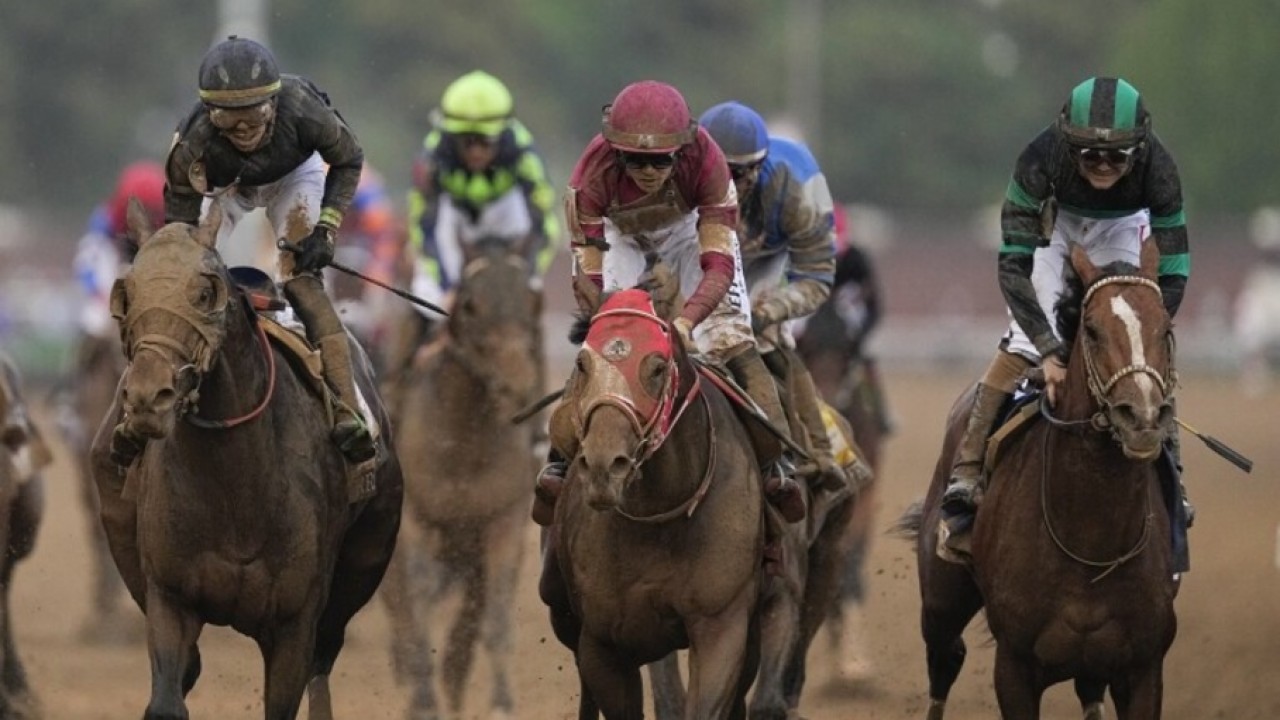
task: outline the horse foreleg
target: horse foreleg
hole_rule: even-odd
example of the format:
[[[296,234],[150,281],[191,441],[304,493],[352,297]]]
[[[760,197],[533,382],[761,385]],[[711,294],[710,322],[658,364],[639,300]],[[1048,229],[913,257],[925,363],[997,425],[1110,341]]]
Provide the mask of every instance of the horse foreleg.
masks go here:
[[[601,710],[607,720],[642,720],[644,705],[642,692],[643,688],[639,668],[622,657],[611,647],[607,647],[590,635],[584,634],[578,640],[577,659],[578,670],[584,686],[583,699],[589,694],[593,704]],[[691,716],[686,713],[686,718],[694,717],[712,720],[715,716],[704,714]]]
[[[1163,692],[1163,672],[1162,663],[1158,661],[1143,672],[1130,675],[1112,683],[1111,692],[1116,709],[1118,720],[1154,720],[1161,717]]]
[[[400,543],[393,554],[379,591],[389,618],[391,629],[391,648],[393,675],[398,682],[411,685],[411,717],[435,718],[439,705],[435,692],[434,664],[431,660],[428,633],[418,618],[415,591],[417,587],[410,572],[412,555],[418,548],[410,543]]]
[[[489,598],[483,623],[482,638],[493,674],[490,703],[496,715],[500,713],[508,715],[514,711],[514,701],[508,669],[514,650],[511,615],[515,600],[516,587],[525,547],[524,536],[526,510],[523,504],[517,504],[513,510],[490,524],[486,546],[486,557],[489,568]]]
[[[1074,682],[1074,688],[1084,714],[1084,720],[1104,720],[1104,697],[1107,685],[1105,681],[1077,677]]]
[[[748,636],[756,599],[757,585],[751,582],[736,599],[716,616],[686,619],[690,642],[689,659],[689,686],[685,709],[685,720],[718,720],[729,717],[736,703],[741,703],[740,684],[746,663]]]
[[[1045,688],[1032,663],[1024,660],[1011,650],[997,645],[994,672],[994,681],[998,704],[1002,717],[1023,720],[1039,720],[1041,698]]]
[[[488,570],[484,562],[476,563],[474,559],[483,553],[481,532],[477,527],[467,526],[443,532],[446,555],[444,561],[450,575],[460,578],[463,584],[463,594],[459,610],[449,634],[442,664],[442,670],[445,693],[450,710],[456,713],[461,709],[466,684],[474,662],[476,645],[480,635],[480,625],[486,611]]]
[[[295,720],[303,698],[313,674],[313,661],[315,649],[315,626],[319,610],[313,603],[306,606],[293,618],[286,623],[269,627],[257,639],[264,660],[265,674],[263,695],[266,720]],[[332,717],[331,709],[326,708],[327,714],[312,715],[327,720]],[[320,709],[312,706],[309,711],[315,712]]]
[[[786,718],[788,706],[784,691],[784,684],[789,664],[799,639],[800,608],[796,599],[784,588],[779,587],[779,579],[774,578],[774,590],[765,593],[768,597],[759,611],[759,619],[761,630],[761,661],[755,684],[755,691],[750,704],[750,715],[753,719],[766,720],[782,720]]]
[[[679,720],[685,701],[685,692],[679,666],[678,653],[673,652],[661,660],[646,665],[650,679],[656,720]]]
[[[143,720],[186,720],[189,716],[184,700],[186,694],[194,684],[198,675],[199,662],[196,644],[202,628],[202,623],[196,614],[183,606],[172,596],[161,589],[154,581],[148,580],[146,584],[146,614],[147,640],[152,672],[152,690],[151,697]]]

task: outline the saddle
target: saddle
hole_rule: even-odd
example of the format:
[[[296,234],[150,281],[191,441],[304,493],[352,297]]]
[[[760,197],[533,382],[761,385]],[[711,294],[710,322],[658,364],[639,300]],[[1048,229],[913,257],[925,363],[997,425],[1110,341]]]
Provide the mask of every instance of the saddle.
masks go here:
[[[306,336],[306,329],[293,313],[286,299],[270,276],[257,268],[241,266],[229,269],[230,277],[246,294],[257,315],[258,323],[269,339],[272,345],[282,351],[297,374],[324,402],[329,427],[334,424],[335,409],[340,400],[325,380],[323,358],[320,351]],[[363,391],[357,382],[356,390],[360,403],[360,410],[379,449],[374,458],[356,465],[347,465],[349,499],[353,502],[369,498],[374,493],[373,474],[387,456],[384,439],[377,421]]]
[[[999,460],[1002,445],[1036,423],[1045,421],[1040,413],[1042,388],[1025,380],[1003,409],[993,431],[988,437],[984,459],[984,477],[989,478]],[[1170,522],[1170,543],[1173,553],[1173,571],[1179,573],[1189,571],[1189,548],[1187,532],[1187,520],[1179,488],[1179,479],[1181,471],[1174,459],[1167,441],[1160,457],[1156,462],[1161,493]]]

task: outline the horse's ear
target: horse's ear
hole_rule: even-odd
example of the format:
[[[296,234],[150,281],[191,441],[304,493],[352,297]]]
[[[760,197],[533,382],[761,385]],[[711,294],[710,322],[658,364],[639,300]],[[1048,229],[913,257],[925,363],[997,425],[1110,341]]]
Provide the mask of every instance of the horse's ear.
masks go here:
[[[219,230],[222,220],[222,210],[218,202],[210,202],[204,216],[194,234],[196,240],[202,245],[211,249],[215,248]]]
[[[130,196],[126,210],[126,225],[129,235],[134,241],[139,248],[154,232],[149,215],[136,196]]]
[[[1159,271],[1160,253],[1156,242],[1152,239],[1148,238],[1141,243],[1140,258],[1140,273],[1142,276],[1153,280],[1158,278]]]
[[[593,317],[601,304],[602,291],[586,272],[578,272],[574,274],[572,283],[574,296],[580,309]]]
[[[1085,287],[1090,286],[1100,276],[1100,271],[1089,257],[1083,245],[1072,241],[1069,249],[1071,265],[1076,271]]]

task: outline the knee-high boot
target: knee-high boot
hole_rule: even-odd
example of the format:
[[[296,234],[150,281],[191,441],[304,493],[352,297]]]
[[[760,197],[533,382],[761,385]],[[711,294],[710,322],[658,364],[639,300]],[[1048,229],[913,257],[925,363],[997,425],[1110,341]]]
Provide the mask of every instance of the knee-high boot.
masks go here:
[[[948,485],[942,497],[942,508],[945,515],[971,515],[975,510],[982,479],[986,439],[996,421],[997,415],[1010,394],[981,382],[976,386],[973,403],[963,434],[958,446]]]
[[[735,380],[763,411],[772,425],[790,441],[789,426],[774,379],[757,349],[751,346],[727,360],[726,365]],[[797,522],[805,517],[807,510],[804,494],[794,480],[786,452],[764,472],[766,496],[788,522]]]
[[[310,340],[319,348],[323,362],[325,379],[337,394],[340,402],[336,411],[332,437],[348,461],[354,464],[371,459],[377,453],[369,429],[361,416],[348,337],[317,275],[303,274],[290,279],[284,286],[285,293],[306,329]]]
[[[816,487],[834,492],[841,491],[848,486],[848,479],[844,470],[834,457],[834,450],[822,415],[817,390],[807,369],[799,357],[790,351],[779,351],[787,353],[792,405],[805,428],[809,441],[809,448],[817,465],[813,482]]]

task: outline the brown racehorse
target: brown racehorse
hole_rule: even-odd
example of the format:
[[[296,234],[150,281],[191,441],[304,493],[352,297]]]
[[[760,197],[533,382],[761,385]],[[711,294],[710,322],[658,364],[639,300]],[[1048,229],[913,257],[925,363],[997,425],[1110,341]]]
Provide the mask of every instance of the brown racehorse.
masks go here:
[[[562,404],[552,416],[552,439],[562,451],[558,421],[568,419],[576,448],[563,495],[559,499],[540,591],[549,606],[556,636],[574,652],[581,683],[579,719],[638,720],[644,713],[640,667],[685,647],[689,649],[689,689],[683,715],[686,720],[716,720],[745,717],[745,695],[757,668],[755,613],[760,587],[764,533],[759,465],[748,435],[725,396],[710,382],[702,379],[670,325],[679,303],[672,297],[653,298],[638,288],[614,293],[601,305],[596,288],[579,275],[578,292],[587,306],[599,309],[591,320]]]
[[[377,473],[375,496],[351,505],[343,457],[331,440],[326,401],[304,377],[293,371],[288,355],[268,342],[247,296],[234,283],[214,247],[221,215],[215,203],[197,229],[178,222],[151,233],[137,201],[130,204],[129,224],[141,246],[131,271],[112,289],[113,312],[120,320],[129,362],[116,407],[106,416],[92,447],[92,469],[100,491],[103,522],[116,561],[128,589],[145,613],[153,692],[144,717],[151,720],[188,718],[184,698],[200,675],[199,635],[204,624],[228,625],[256,640],[265,663],[264,706],[267,720],[289,720],[296,717],[304,692],[309,695],[309,718],[331,718],[328,678],[343,643],[346,624],[376,591],[394,547],[403,490],[398,460],[388,448]],[[112,429],[120,417],[133,434],[148,438],[143,451],[125,472],[111,459]],[[354,346],[359,386],[382,430],[389,429],[362,355]]]
[[[883,449],[888,433],[882,422],[874,362],[862,354],[857,346],[847,341],[845,328],[832,303],[827,302],[807,320],[802,337],[798,338],[796,351],[803,359],[822,398],[847,421],[865,462],[871,471],[870,478],[858,487],[851,518],[845,526],[840,555],[844,562],[837,602],[830,604],[831,612],[826,625],[832,649],[838,660],[835,668],[838,679],[848,682],[866,679],[871,671],[871,661],[865,650],[862,619],[867,590],[865,567],[873,535],[879,480],[883,464]]]
[[[1171,324],[1155,280],[1159,256],[1154,242],[1143,242],[1140,268],[1121,262],[1098,269],[1078,244],[1071,247],[1071,264],[1079,279],[1059,304],[1060,333],[1071,349],[1066,378],[1054,408],[1042,403],[1043,420],[1005,439],[973,526],[971,568],[937,558],[938,499],[948,477],[971,391],[952,408],[945,443],[920,517],[903,519],[919,528],[917,547],[931,703],[928,718],[939,720],[966,653],[961,631],[983,605],[996,645],[995,686],[1002,717],[1020,720],[1038,719],[1041,695],[1048,686],[1072,678],[1088,718],[1102,718],[1103,692],[1109,687],[1120,720],[1152,720],[1161,716],[1163,659],[1177,632],[1173,603],[1177,588],[1170,519],[1160,485],[1157,458],[1175,420],[1170,400],[1174,389]]]
[[[400,423],[397,430],[410,514],[426,537],[425,548],[402,542],[383,590],[394,624],[393,653],[400,679],[414,685],[412,717],[438,718],[433,679],[433,654],[419,634],[438,615],[440,591],[455,583],[461,586],[462,600],[441,659],[445,691],[452,714],[460,711],[477,641],[483,639],[492,672],[490,704],[494,718],[514,711],[508,668],[513,651],[512,619],[516,584],[526,542],[529,480],[537,470],[531,450],[533,426],[512,424],[508,419],[540,394],[540,294],[530,288],[523,248],[494,237],[469,246],[445,331],[421,354],[397,389]],[[410,562],[412,549],[430,557],[430,563]],[[422,592],[429,581],[435,591]]]
[[[93,612],[86,620],[79,634],[85,641],[109,643],[142,641],[141,626],[131,614],[132,609],[122,604],[125,599],[125,588],[114,562],[102,526],[98,504],[98,491],[90,472],[89,447],[93,432],[111,408],[126,362],[118,335],[99,337],[86,334],[81,339],[77,354],[73,395],[75,426],[66,438],[77,461],[82,503],[88,515],[93,577]]]
[[[0,717],[18,720],[34,720],[40,716],[38,701],[29,686],[25,668],[16,650],[10,601],[16,564],[31,553],[43,513],[44,497],[43,479],[39,472],[32,473],[33,468],[22,440],[7,437],[0,444],[0,539],[4,544],[4,552],[0,562]],[[0,372],[6,373],[8,386],[16,392],[21,383],[16,368],[8,357],[0,352]],[[0,392],[0,418],[7,417],[10,409],[7,404],[15,400]]]

